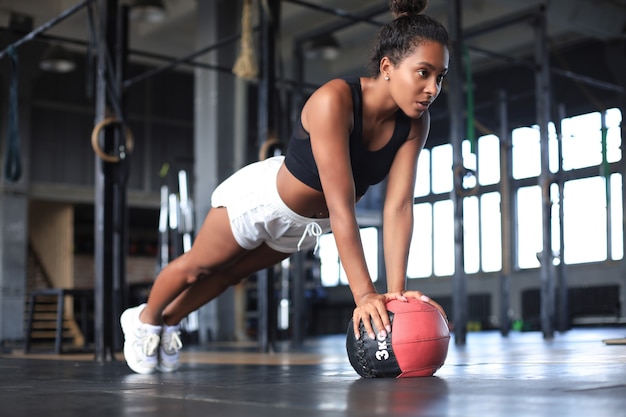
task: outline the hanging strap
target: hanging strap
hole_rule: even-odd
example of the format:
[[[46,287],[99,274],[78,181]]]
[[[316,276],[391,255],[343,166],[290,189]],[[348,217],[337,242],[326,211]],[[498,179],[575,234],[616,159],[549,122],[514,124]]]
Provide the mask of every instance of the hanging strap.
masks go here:
[[[466,139],[469,140],[471,153],[475,155],[476,153],[475,121],[474,98],[474,91],[472,73],[471,60],[469,55],[469,51],[466,45],[463,46],[463,51],[465,63],[466,85],[467,125],[467,135]]]
[[[18,123],[18,59],[16,51],[14,47],[9,47],[7,50],[11,65],[11,69],[9,93],[8,120],[8,128],[7,145],[4,164],[5,178],[11,182],[17,182],[21,177],[22,173],[22,169],[20,151],[19,128]]]

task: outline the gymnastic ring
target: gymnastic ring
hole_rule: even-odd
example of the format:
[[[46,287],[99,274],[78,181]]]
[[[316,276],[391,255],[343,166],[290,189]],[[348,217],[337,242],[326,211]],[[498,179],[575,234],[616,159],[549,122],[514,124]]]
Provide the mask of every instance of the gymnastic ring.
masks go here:
[[[469,169],[461,165],[457,165],[453,170],[454,180],[454,184],[455,192],[459,195],[463,197],[473,196],[477,194],[479,189],[477,174],[474,170]],[[466,177],[469,174],[473,175],[476,179],[476,183],[473,187],[467,188],[463,187],[462,182],[462,178]]]
[[[92,147],[95,153],[103,160],[110,163],[116,163],[126,158],[126,155],[132,153],[134,145],[134,139],[131,130],[127,125],[125,128],[125,137],[126,141],[124,147],[120,146],[120,155],[109,155],[102,150],[99,144],[99,135],[101,130],[106,126],[115,124],[122,125],[122,122],[112,117],[104,119],[97,123],[92,132],[91,139]]]
[[[268,158],[269,157],[268,153],[272,147],[275,147],[282,150],[282,146],[280,142],[275,138],[269,138],[263,143],[259,149],[259,160],[264,160]]]

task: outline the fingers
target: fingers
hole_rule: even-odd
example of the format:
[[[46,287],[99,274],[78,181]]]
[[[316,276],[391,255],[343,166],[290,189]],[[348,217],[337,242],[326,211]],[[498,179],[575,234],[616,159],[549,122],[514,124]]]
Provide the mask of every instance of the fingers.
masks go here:
[[[405,297],[410,297],[415,298],[428,303],[438,309],[446,321],[448,321],[447,315],[445,311],[442,306],[432,299],[421,292],[419,291],[408,291],[404,292]]]
[[[381,296],[362,302],[354,311],[353,314],[353,322],[355,338],[359,340],[360,334],[359,325],[362,321],[366,334],[373,340],[378,337],[384,339],[391,330],[391,324],[384,300],[386,299]]]
[[[377,305],[377,314],[371,316],[377,329],[379,329],[378,335],[381,339],[385,338],[388,332],[391,332],[391,324],[386,307],[386,303],[382,303],[382,305]]]
[[[428,303],[437,309],[445,320],[448,321],[447,315],[444,310],[438,303],[431,299],[420,291],[405,291],[394,293],[388,293],[380,295],[376,294],[375,296],[369,295],[360,302],[353,312],[353,329],[355,337],[358,341],[361,335],[359,326],[362,321],[365,332],[374,341],[377,337],[384,339],[391,330],[391,323],[386,306],[386,302],[392,300],[407,302],[409,298],[414,298]]]
[[[372,314],[362,313],[357,315],[356,311],[359,309],[355,309],[355,314],[353,318],[354,326],[355,338],[358,340],[360,336],[359,323],[363,322],[363,326],[369,338],[376,339],[376,333],[375,329],[380,329],[384,329],[383,321],[380,316],[380,314]],[[386,337],[386,333],[380,333],[386,330],[382,330],[378,333],[383,337]],[[387,316],[387,321],[389,320]],[[374,323],[372,326],[372,322]]]
[[[430,303],[432,301],[430,298],[420,291],[410,290],[412,291],[408,291],[404,292],[404,296],[413,298],[418,299],[422,301]]]
[[[405,297],[405,292],[399,292],[397,293],[389,293],[385,294],[386,298],[386,301],[395,300],[397,300],[403,302],[407,302],[408,300],[406,296]]]
[[[360,318],[357,318],[357,317],[355,313],[353,313],[353,330],[356,341],[360,339],[360,328],[359,330],[360,324]]]
[[[368,316],[366,316],[362,318],[363,324],[366,331],[371,340],[376,338],[371,321]]]

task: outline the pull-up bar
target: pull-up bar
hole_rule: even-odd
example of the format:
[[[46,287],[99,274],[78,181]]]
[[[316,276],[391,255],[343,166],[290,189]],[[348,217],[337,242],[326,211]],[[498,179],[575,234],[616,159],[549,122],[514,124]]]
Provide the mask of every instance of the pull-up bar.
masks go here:
[[[304,42],[324,35],[344,29],[352,25],[355,19],[351,19],[351,21],[344,20],[340,21],[336,21],[330,24],[320,27],[316,29],[294,37],[294,43],[298,49],[303,42]],[[374,22],[371,18],[387,12],[389,10],[388,5],[384,4],[385,5],[377,5],[355,15],[353,14],[357,21],[369,21]],[[382,22],[377,25],[382,26]]]
[[[316,4],[314,4],[300,0],[282,0],[291,3],[296,4],[313,9],[319,11],[331,14],[348,19],[354,22],[358,22],[369,23],[379,27],[384,25],[384,23],[369,18],[356,15],[348,12],[342,9],[333,8]]]
[[[166,65],[152,69],[136,76],[133,78],[124,81],[123,86],[127,88],[137,83],[155,75],[161,73],[177,66],[191,61],[197,57],[206,53],[214,49],[216,49],[234,42],[240,39],[242,33],[238,32],[216,43],[194,52],[184,57],[177,59]]]
[[[7,53],[10,48],[17,48],[23,44],[34,39],[38,35],[46,31],[74,14],[86,6],[94,0],[85,0],[80,3],[68,9],[63,12],[57,17],[50,20],[32,31],[17,41],[6,47],[4,50],[0,51],[0,59],[4,57]]]
[[[624,94],[625,92],[623,87],[607,81],[600,80],[584,75],[560,68],[551,67],[550,70],[552,74],[558,75],[567,78],[601,89],[615,92],[619,94]],[[533,70],[537,70],[538,66],[537,64],[530,60],[520,59],[496,52],[491,51],[478,47],[470,45],[467,45],[467,49],[485,56],[501,60],[513,65],[524,67]]]

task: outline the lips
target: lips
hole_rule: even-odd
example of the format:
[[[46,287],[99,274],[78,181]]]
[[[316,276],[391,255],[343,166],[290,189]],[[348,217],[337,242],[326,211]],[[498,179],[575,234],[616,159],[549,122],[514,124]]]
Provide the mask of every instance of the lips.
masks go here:
[[[427,110],[431,103],[430,101],[422,101],[416,103],[417,106],[420,111],[424,111]]]

